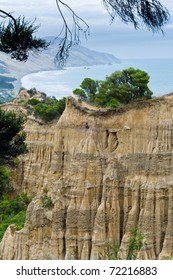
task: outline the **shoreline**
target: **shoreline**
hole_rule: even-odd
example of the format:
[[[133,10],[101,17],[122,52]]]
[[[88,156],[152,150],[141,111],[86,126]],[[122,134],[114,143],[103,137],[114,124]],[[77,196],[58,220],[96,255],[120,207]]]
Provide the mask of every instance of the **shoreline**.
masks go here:
[[[32,87],[37,89],[37,90],[45,92],[48,96],[52,96],[59,97],[69,96],[75,88],[80,86],[80,84],[85,77],[89,74],[92,76],[93,73],[90,73],[90,71],[95,73],[96,74],[99,72],[95,70],[99,70],[102,69],[104,73],[104,68],[107,68],[116,67],[121,64],[118,63],[116,64],[99,64],[88,66],[67,66],[63,69],[43,70],[35,72],[30,73],[22,77],[20,81],[21,81],[21,86],[27,89],[29,89]],[[77,82],[78,79],[82,72],[83,74],[83,78],[81,78],[81,80]],[[44,85],[42,82],[38,83],[40,78],[44,81]],[[74,78],[70,81],[69,77],[73,77],[74,75]],[[54,89],[51,93],[51,88],[53,88]],[[73,74],[77,72],[77,75]],[[104,74],[104,78],[105,76],[107,74]],[[29,87],[29,84],[33,84],[31,85]],[[57,81],[57,83],[54,82]],[[29,80],[31,79],[32,81]]]
[[[54,95],[58,97],[62,90],[61,96],[69,95],[75,88],[80,86],[83,78],[85,78],[93,71],[94,75],[98,74],[98,76],[104,73],[104,77],[100,78],[96,78],[90,75],[91,78],[96,79],[103,79],[107,75],[111,74],[112,72],[121,70],[130,67],[137,68],[146,71],[150,76],[150,80],[149,87],[153,92],[153,96],[161,96],[173,92],[173,84],[171,74],[173,70],[173,59],[165,59],[167,60],[159,59],[150,59],[146,60],[142,59],[125,59],[121,61],[123,63],[116,63],[111,65],[107,64],[96,65],[88,66],[67,66],[63,69],[59,69],[55,67],[48,67],[48,69],[43,69],[32,67],[26,67],[22,69],[16,69],[20,71],[12,71],[6,75],[13,77],[16,77],[17,80],[13,82],[15,95],[17,95],[18,91],[22,86],[28,89],[35,87],[39,90],[45,92],[49,96]],[[42,76],[44,73],[48,81],[50,80],[50,85],[53,89],[58,83],[58,88],[50,93],[47,89],[44,78],[42,80],[40,83],[42,86],[41,90],[36,87],[38,86],[26,86],[22,83],[22,79],[30,75],[37,75]],[[83,73],[84,77],[81,77]],[[112,71],[107,71],[109,69]],[[51,75],[54,77],[52,79]],[[50,72],[50,76],[48,75]]]
[[[66,71],[76,69],[82,69],[87,70],[93,67],[100,67],[116,65],[120,65],[122,63],[120,62],[121,63],[107,64],[98,64],[92,65],[74,66],[66,66],[64,69],[58,68],[56,66],[48,68],[49,69],[38,69],[33,71],[33,69],[30,71],[23,72],[21,73],[17,73],[17,76],[15,71],[12,71],[8,74],[11,76],[15,76],[16,79],[17,80],[13,82],[14,88],[14,90],[18,90],[22,87],[23,87],[22,83],[22,79],[29,75],[39,74],[49,72],[57,72],[62,71],[62,74],[64,73],[63,71]]]
[[[92,68],[93,67],[99,67],[110,66],[107,62],[107,64],[86,65],[80,66],[67,66],[63,69],[59,68],[57,68],[54,64],[53,67],[49,67],[46,69],[40,69],[40,67],[37,68],[39,69],[36,69],[32,67],[27,67],[23,68],[24,65],[23,61],[21,65],[23,67],[13,70],[9,71],[8,73],[4,73],[4,76],[13,77],[17,80],[11,83],[13,84],[14,88],[12,91],[12,96],[14,96],[16,97],[19,91],[22,87],[28,89],[32,88],[31,86],[27,86],[27,87],[22,84],[22,79],[30,75],[35,75],[45,73],[55,72],[58,73],[58,76],[70,70],[71,71],[75,69],[81,69],[88,70]],[[68,89],[68,94],[66,94],[67,97],[69,94],[70,89]],[[50,94],[45,92],[48,96],[52,96]],[[113,65],[117,65],[121,63],[117,63]],[[45,90],[43,89],[42,91],[44,92]]]

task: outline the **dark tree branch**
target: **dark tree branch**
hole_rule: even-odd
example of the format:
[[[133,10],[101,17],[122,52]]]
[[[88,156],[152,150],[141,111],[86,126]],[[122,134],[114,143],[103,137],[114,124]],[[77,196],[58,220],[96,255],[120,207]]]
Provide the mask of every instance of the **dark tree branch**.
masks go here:
[[[163,32],[163,27],[168,23],[169,17],[169,11],[157,0],[102,0],[103,4],[110,16],[112,23],[116,17],[120,17],[123,22],[133,24],[136,29],[143,26],[154,32]],[[39,27],[32,24],[34,23],[26,22],[24,17],[15,19],[10,13],[0,10],[0,17],[4,19],[6,18],[10,19],[8,25],[0,23],[0,51],[12,54],[11,57],[23,61],[27,60],[30,51],[38,51],[47,48],[48,44],[43,40],[34,38],[33,34]],[[64,65],[69,55],[69,51],[72,45],[78,45],[80,42],[81,35],[84,34],[86,38],[89,34],[89,26],[81,17],[77,15],[71,7],[61,0],[55,0],[57,8],[62,19],[63,25],[62,29],[58,37],[62,37],[59,44],[59,49],[56,55],[55,60],[60,66]],[[71,16],[71,20],[68,22],[64,14],[64,8],[68,11]],[[70,25],[72,20],[72,26]]]
[[[120,17],[123,22],[128,23],[132,23],[136,29],[143,26],[154,32],[163,32],[163,28],[169,20],[169,13],[167,9],[157,0],[102,0],[104,6],[108,12],[110,16],[112,23],[116,17]],[[59,50],[56,56],[56,61],[58,61],[59,65],[63,66],[67,59],[69,54],[69,51],[73,44],[79,44],[81,32],[83,32],[87,38],[89,27],[87,23],[73,11],[71,7],[64,2],[60,0],[56,0],[56,4],[61,17],[63,22],[63,27],[61,32],[59,36],[62,35],[62,38],[59,45]],[[72,18],[73,24],[73,28],[71,28],[65,17],[62,8],[65,7],[70,13]]]
[[[0,23],[0,51],[4,52],[8,54],[11,54],[11,58],[15,58],[17,60],[22,61],[26,61],[28,58],[29,54],[31,51],[37,53],[41,51],[42,50],[47,48],[49,44],[44,40],[35,38],[33,35],[37,30],[40,26],[35,26],[35,21],[33,22],[26,21],[24,16],[23,18],[19,17],[16,19],[10,14],[12,13],[8,13],[2,10],[0,10],[0,17],[4,19],[8,18],[9,19],[8,23]]]
[[[139,28],[142,24],[143,25],[150,30],[154,32],[156,32],[163,31],[163,27],[168,23],[169,17],[169,12],[166,7],[165,7],[157,0],[103,0],[103,3],[111,18],[112,23],[117,15],[119,17],[121,18],[123,22],[128,23],[133,23],[135,28]]]
[[[62,1],[60,0],[56,0],[56,4],[61,17],[63,22],[63,27],[59,36],[58,36],[59,38],[62,34],[62,38],[59,44],[59,49],[56,55],[55,59],[61,67],[64,66],[65,63],[69,55],[69,51],[73,44],[74,45],[78,45],[80,42],[80,37],[81,33],[85,34],[86,39],[89,34],[89,25],[80,17],[73,11],[71,7]],[[70,28],[69,24],[66,19],[63,13],[63,7],[67,9],[71,16],[73,24],[73,28]]]
[[[15,18],[10,14],[12,13],[8,13],[2,10],[0,10],[0,17],[4,18],[8,18],[6,17],[10,18],[15,22],[16,22]]]

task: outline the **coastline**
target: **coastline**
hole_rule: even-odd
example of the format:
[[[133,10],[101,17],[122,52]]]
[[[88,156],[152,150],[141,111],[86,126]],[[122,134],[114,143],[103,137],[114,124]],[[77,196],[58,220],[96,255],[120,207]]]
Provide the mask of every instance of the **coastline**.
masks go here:
[[[118,67],[119,63],[115,64],[107,64],[79,66],[68,66],[63,69],[46,70],[30,73],[26,75],[21,78],[21,86],[27,89],[29,89],[32,87],[36,88],[37,90],[45,92],[49,96],[53,96],[60,98],[71,95],[72,91],[77,87],[79,87],[83,79],[88,76],[91,76],[91,78],[99,79],[101,69],[103,73],[102,75],[102,79],[106,77],[107,70],[103,69],[110,69],[116,67]],[[109,72],[112,73],[111,69]],[[92,76],[95,75],[95,77]]]
[[[153,92],[153,96],[161,96],[173,92],[173,85],[172,78],[171,74],[173,70],[173,59],[165,59],[167,60],[159,59],[124,59],[121,64],[117,63],[111,65],[109,64],[104,64],[88,66],[68,66],[63,69],[59,69],[54,65],[46,69],[39,66],[37,67],[26,67],[26,64],[21,68],[14,71],[10,71],[7,76],[16,77],[17,80],[13,82],[14,88],[14,94],[16,95],[21,87],[24,87],[28,89],[34,87],[38,90],[45,92],[49,96],[54,96],[58,97],[67,96],[71,94],[72,90],[80,86],[80,84],[84,78],[89,77],[95,79],[104,79],[108,75],[115,71],[121,70],[126,68],[131,67],[137,68],[146,71],[150,76],[150,80],[149,87]],[[30,75],[34,77],[41,76],[44,78],[39,81],[43,88],[39,89],[38,87],[28,83],[27,87],[24,85],[22,79],[26,78]],[[44,74],[47,79],[51,80],[48,90],[45,81]],[[52,86],[53,90],[50,94],[49,91]]]
[[[70,95],[71,91],[80,86],[83,79],[87,77],[96,80],[100,80],[105,79],[106,75],[109,75],[116,71],[120,71],[127,68],[131,67],[142,70],[148,73],[150,77],[149,87],[153,92],[153,96],[162,96],[173,92],[173,83],[172,79],[173,65],[173,59],[124,59],[121,64],[106,65],[80,66],[70,67],[66,67],[66,71],[64,71],[60,79],[60,75],[54,77],[54,80],[52,77],[52,82],[51,86],[55,86],[59,82],[59,89],[58,88],[51,94],[56,96],[59,90],[62,85],[68,87],[70,91],[67,95]],[[50,95],[48,91],[46,93],[46,83],[43,91],[48,95]],[[43,74],[43,78],[41,82],[42,86],[45,81]],[[57,70],[54,70],[53,73],[57,73]],[[44,72],[48,74],[49,70]],[[41,75],[44,71],[41,71],[40,73]]]

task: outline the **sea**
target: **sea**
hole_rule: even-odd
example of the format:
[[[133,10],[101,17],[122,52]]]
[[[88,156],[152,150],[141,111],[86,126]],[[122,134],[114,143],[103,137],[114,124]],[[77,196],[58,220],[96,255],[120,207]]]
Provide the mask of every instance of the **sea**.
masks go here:
[[[37,90],[45,92],[49,96],[55,96],[56,98],[60,98],[71,95],[74,89],[79,87],[84,78],[91,78],[97,80],[103,80],[108,75],[116,71],[122,70],[131,67],[145,71],[149,74],[150,78],[149,87],[153,92],[153,96],[160,96],[171,93],[173,92],[173,59],[123,59],[121,63],[109,65],[101,65],[81,67],[69,67],[62,70],[52,71],[45,71],[34,73],[24,76],[21,80],[22,86],[28,89],[32,88],[36,88]]]
[[[74,89],[79,87],[84,78],[91,78],[97,80],[104,80],[106,76],[116,71],[122,70],[131,67],[145,71],[149,74],[150,78],[149,87],[153,92],[153,96],[161,96],[166,94],[173,93],[173,58],[169,59],[127,59],[121,60],[121,63],[109,65],[102,65],[78,67],[68,67],[62,70],[49,71],[45,71],[34,73],[24,76],[21,80],[22,87],[29,89],[34,88],[45,93],[49,96],[54,96],[58,99],[71,95]]]

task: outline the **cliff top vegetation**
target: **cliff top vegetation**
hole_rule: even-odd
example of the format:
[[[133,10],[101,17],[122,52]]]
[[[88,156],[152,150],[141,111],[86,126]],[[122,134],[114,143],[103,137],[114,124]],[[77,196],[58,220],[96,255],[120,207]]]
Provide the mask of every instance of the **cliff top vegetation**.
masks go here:
[[[132,68],[128,68],[121,71],[117,71],[106,77],[106,79],[101,81],[90,79],[92,78],[85,78],[82,82],[79,88],[76,89],[72,92],[81,100],[86,101],[94,104],[97,106],[104,107],[117,108],[130,103],[130,102],[141,99],[150,99],[153,93],[149,88],[148,85],[150,77],[146,72],[141,70]]]
[[[60,117],[63,112],[65,108],[66,99],[65,97],[61,99],[57,100],[56,97],[48,97],[45,93],[41,92],[39,92],[34,88],[29,89],[31,90],[24,90],[25,96],[22,94],[23,88],[19,93],[19,97],[18,102],[23,105],[26,109],[28,115],[33,115],[36,119],[40,119],[45,123],[49,122],[55,119]]]

